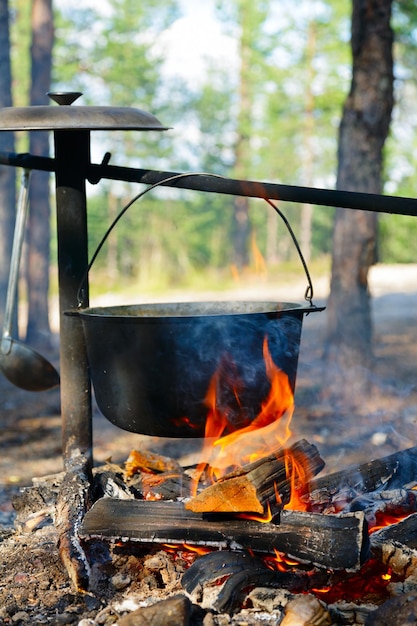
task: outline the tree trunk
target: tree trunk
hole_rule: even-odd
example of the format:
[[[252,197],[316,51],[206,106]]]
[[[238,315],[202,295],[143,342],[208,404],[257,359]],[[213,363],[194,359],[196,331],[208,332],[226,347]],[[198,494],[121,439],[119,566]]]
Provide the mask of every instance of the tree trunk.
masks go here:
[[[311,19],[308,24],[306,55],[306,84],[304,108],[303,139],[302,169],[303,173],[303,179],[302,184],[309,187],[313,187],[314,152],[313,141],[315,126],[314,114],[315,108],[315,97],[313,89],[313,83],[315,76],[314,60],[316,55],[317,35],[317,24],[315,19]],[[307,202],[301,205],[300,242],[304,257],[307,263],[311,260],[312,245],[311,241],[313,213],[313,206]]]
[[[28,263],[27,272],[29,308],[28,312],[27,341],[36,346],[47,347],[51,340],[48,313],[49,271],[50,219],[49,173],[36,171],[32,175],[30,194],[30,211],[28,241]],[[32,63],[30,100],[32,105],[46,104],[48,100],[46,94],[50,90],[52,59],[53,27],[52,0],[33,0],[32,9],[32,38],[31,57]],[[49,138],[48,133],[42,131],[30,132],[30,154],[49,156]]]
[[[382,193],[383,147],[388,133],[393,105],[393,33],[390,25],[392,0],[353,0],[352,27],[352,38],[353,72],[350,92],[345,103],[339,133],[337,189],[373,193]],[[376,259],[377,213],[337,209],[334,227],[331,286],[327,312],[328,316],[325,346],[326,373],[327,377],[326,393],[341,399],[358,399],[369,390],[369,377],[367,373],[373,362],[372,339],[372,325],[368,284],[368,270]]]
[[[249,177],[250,160],[250,146],[253,100],[252,96],[251,73],[250,23],[248,23],[248,12],[243,5],[239,12],[239,19],[241,31],[239,42],[240,68],[239,75],[239,108],[236,133],[234,174],[237,179],[245,179]],[[249,199],[245,197],[236,197],[233,202],[233,227],[232,231],[233,243],[233,263],[240,270],[249,265],[249,246],[251,227],[249,213]]]

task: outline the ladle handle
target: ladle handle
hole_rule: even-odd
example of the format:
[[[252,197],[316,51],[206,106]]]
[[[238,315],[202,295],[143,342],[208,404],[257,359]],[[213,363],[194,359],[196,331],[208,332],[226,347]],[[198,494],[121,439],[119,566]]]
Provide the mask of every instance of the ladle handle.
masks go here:
[[[20,259],[25,235],[25,228],[28,209],[29,186],[30,180],[31,170],[25,168],[22,173],[22,177],[17,206],[15,227],[13,241],[10,266],[9,280],[5,308],[2,339],[9,338],[12,332],[13,317],[19,276]]]

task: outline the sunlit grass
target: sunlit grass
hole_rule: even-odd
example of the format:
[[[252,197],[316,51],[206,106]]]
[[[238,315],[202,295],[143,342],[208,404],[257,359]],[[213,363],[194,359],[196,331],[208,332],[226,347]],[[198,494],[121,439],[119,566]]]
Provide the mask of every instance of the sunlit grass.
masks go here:
[[[194,298],[200,294],[210,294],[214,297],[221,298],[224,294],[250,292],[268,293],[280,289],[299,287],[300,297],[302,299],[307,281],[302,267],[299,261],[294,261],[280,263],[261,272],[249,267],[239,271],[234,266],[220,269],[208,268],[197,271],[193,268],[181,273],[154,271],[136,275],[111,274],[102,268],[94,268],[89,278],[90,301],[113,296],[119,301],[131,303],[154,297],[158,299],[165,298],[172,298],[179,293],[183,298],[189,296]],[[313,282],[318,279],[329,275],[330,263],[328,256],[309,262],[309,269]],[[58,291],[56,273],[52,269],[51,276],[51,296],[56,298]]]

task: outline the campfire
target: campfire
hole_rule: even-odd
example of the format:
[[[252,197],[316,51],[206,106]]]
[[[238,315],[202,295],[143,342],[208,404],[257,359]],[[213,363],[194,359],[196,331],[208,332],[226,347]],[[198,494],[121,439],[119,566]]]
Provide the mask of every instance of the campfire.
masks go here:
[[[172,554],[186,554],[187,567],[182,577],[182,587],[192,602],[207,610],[230,614],[244,607],[272,606],[281,612],[281,624],[301,624],[362,623],[357,614],[370,615],[393,595],[413,584],[416,576],[417,552],[410,540],[417,531],[417,492],[413,489],[416,485],[417,447],[331,474],[324,474],[325,463],[316,446],[303,439],[295,440],[291,428],[294,406],[293,390],[287,375],[272,360],[265,337],[263,351],[270,391],[253,421],[241,419],[241,428],[234,428],[239,400],[239,378],[234,371],[222,363],[211,379],[205,399],[207,418],[200,462],[192,467],[182,467],[176,460],[146,451],[133,450],[123,465],[108,464],[96,470],[92,482],[94,503],[85,515],[83,510],[76,525],[79,545],[74,556],[74,539],[66,540],[68,512],[64,505],[57,519],[61,529],[61,556],[74,573],[74,559],[79,561],[73,578],[78,586],[88,586],[88,572],[85,567],[97,541],[118,545],[157,548]],[[82,499],[77,485],[79,506],[89,508]],[[68,484],[64,502],[74,502],[74,493],[68,498]]]

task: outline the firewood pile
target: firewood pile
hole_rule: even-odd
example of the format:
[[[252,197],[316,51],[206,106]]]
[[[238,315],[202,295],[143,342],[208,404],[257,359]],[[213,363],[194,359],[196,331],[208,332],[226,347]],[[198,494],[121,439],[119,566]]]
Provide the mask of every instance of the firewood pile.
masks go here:
[[[227,473],[214,484],[206,484],[199,468],[200,487],[195,491],[195,467],[183,468],[175,460],[147,452],[133,451],[123,466],[110,463],[95,470],[93,478],[89,477],[82,462],[76,460],[56,491],[53,517],[59,540],[61,558],[75,588],[99,597],[109,585],[127,598],[142,598],[112,613],[108,604],[105,621],[93,620],[89,623],[202,625],[256,623],[261,620],[287,626],[338,624],[407,624],[406,613],[415,609],[417,580],[417,490],[417,447],[332,474],[318,476],[325,465],[315,446],[302,439],[291,446]],[[294,480],[291,465],[302,465],[307,481]],[[295,489],[298,509],[290,508]],[[27,509],[19,517],[28,518]]]

